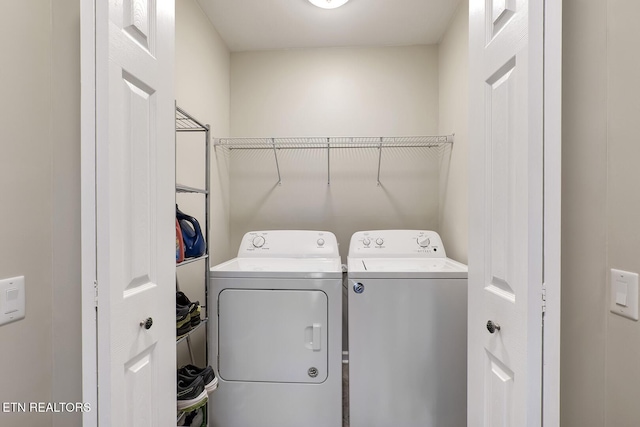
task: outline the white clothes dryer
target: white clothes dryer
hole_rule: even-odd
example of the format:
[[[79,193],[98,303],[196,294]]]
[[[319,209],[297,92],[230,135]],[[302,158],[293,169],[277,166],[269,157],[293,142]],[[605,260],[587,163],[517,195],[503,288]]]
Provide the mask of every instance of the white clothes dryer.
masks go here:
[[[350,427],[455,427],[466,426],[467,344],[467,266],[446,257],[445,249],[438,234],[432,231],[399,230],[357,232],[351,238],[348,260],[349,294],[348,303]]]
[[[255,231],[244,235],[236,258],[211,268],[210,306],[217,309],[218,321],[210,330],[210,355],[217,359],[219,387],[210,397],[210,425],[214,427],[340,427],[342,423],[341,372],[342,342],[342,272],[336,237],[332,233],[320,231]]]

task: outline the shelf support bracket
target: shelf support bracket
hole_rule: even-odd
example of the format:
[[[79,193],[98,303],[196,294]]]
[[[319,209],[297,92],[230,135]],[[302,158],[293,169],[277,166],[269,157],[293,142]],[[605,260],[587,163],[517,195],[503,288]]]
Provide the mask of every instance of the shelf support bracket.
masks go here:
[[[379,151],[378,167],[377,176],[377,186],[381,186],[380,177],[381,162],[382,146],[382,138],[380,138]]]
[[[277,153],[276,145],[275,142],[275,138],[272,138],[271,140],[273,148],[275,161],[277,171],[278,179],[277,185],[281,185],[281,177],[278,160]]]
[[[330,138],[327,138],[327,184],[330,185]]]

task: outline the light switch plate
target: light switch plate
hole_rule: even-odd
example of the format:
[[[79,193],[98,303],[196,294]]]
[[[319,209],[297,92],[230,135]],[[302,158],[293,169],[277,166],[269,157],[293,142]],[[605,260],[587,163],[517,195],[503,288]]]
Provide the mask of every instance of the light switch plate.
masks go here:
[[[16,321],[25,318],[25,283],[24,276],[20,276],[7,279],[0,280],[0,325]]]
[[[610,302],[610,310],[614,313],[637,321],[639,319],[638,314],[638,274],[621,270],[611,269],[610,282],[611,295]]]

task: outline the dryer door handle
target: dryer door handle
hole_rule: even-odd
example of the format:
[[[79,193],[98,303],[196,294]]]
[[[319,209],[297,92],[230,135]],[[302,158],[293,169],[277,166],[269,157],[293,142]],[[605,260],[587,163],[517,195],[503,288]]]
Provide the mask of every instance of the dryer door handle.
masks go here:
[[[307,337],[306,341],[307,341],[306,347],[311,350],[316,351],[321,351],[321,333],[322,325],[319,323],[313,323],[312,326],[307,327],[305,333]]]
[[[315,351],[320,351],[321,349],[321,324],[318,323],[314,323],[312,329],[313,327],[313,332],[312,337],[313,335],[312,344],[312,350]]]

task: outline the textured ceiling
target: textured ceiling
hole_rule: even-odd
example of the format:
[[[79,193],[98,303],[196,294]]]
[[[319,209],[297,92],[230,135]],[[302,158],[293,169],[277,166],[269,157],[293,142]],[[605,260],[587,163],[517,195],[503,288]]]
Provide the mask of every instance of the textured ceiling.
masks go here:
[[[314,6],[306,0],[197,0],[231,51],[243,51],[296,48],[409,45],[438,43],[459,3],[459,0],[351,0],[345,5],[337,9],[327,10]]]

